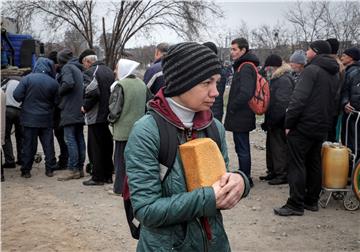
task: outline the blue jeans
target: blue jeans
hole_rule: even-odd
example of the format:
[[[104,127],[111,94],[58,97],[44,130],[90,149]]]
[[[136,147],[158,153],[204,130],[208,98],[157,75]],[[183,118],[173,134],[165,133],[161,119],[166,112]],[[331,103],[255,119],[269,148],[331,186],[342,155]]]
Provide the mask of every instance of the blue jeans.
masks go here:
[[[72,125],[64,126],[64,137],[68,150],[69,157],[68,162],[68,169],[74,171],[78,171],[76,170],[82,171],[83,169],[84,164],[85,160],[85,151],[86,151],[84,138],[83,131],[83,125],[81,124],[76,124]]]
[[[240,170],[245,173],[245,174],[249,179],[251,176],[251,160],[250,147],[249,136],[249,132],[233,132],[233,138],[235,146],[235,150],[237,154],[238,158],[239,166],[239,170]]]
[[[39,137],[45,156],[45,167],[46,171],[51,171],[55,169],[56,165],[56,160],[55,156],[54,145],[53,128],[40,128],[24,127],[23,158],[22,157],[23,164],[21,170],[23,172],[29,172],[32,168],[34,160],[34,155],[36,154],[38,143],[38,137]]]

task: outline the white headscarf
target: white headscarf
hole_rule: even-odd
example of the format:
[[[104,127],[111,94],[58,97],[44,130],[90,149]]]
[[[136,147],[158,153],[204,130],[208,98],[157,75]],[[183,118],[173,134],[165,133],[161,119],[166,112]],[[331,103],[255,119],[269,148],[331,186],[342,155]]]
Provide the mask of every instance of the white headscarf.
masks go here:
[[[141,64],[137,62],[127,59],[120,59],[117,64],[116,73],[117,80],[112,84],[110,88],[111,92],[112,92],[114,87],[118,81],[123,79],[127,77],[131,74],[132,74],[135,69]]]

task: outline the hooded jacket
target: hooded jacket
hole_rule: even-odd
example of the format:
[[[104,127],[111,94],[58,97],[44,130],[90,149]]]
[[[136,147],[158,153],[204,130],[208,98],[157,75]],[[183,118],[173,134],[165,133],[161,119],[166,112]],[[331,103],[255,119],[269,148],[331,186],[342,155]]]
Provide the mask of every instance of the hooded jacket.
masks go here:
[[[110,95],[110,87],[113,83],[115,79],[114,76],[113,71],[102,62],[97,60],[90,68],[84,72],[84,80],[85,90],[91,82],[96,78],[97,84],[94,91],[88,93],[85,91],[84,98],[84,102],[83,106],[86,112],[85,116],[87,125],[90,125],[98,123],[107,123],[107,117],[109,113],[109,107],[108,107]]]
[[[355,63],[351,65],[346,68],[345,77],[345,81],[343,86],[341,104],[343,110],[346,104],[350,102],[350,104],[356,109],[354,110],[360,111],[360,64],[359,62],[355,62]]]
[[[61,72],[58,77],[60,85],[59,91],[60,101],[59,107],[61,112],[60,126],[64,126],[78,124],[84,124],[84,116],[81,111],[81,107],[83,104],[83,72],[82,74],[83,66],[77,61],[79,60],[74,58],[70,60],[62,67]]]
[[[241,57],[233,64],[234,73],[228,99],[227,110],[224,125],[226,130],[234,132],[248,132],[256,128],[255,121],[255,113],[249,108],[248,102],[254,94],[256,83],[257,76],[254,68],[252,65],[248,64],[243,65],[239,72],[238,69],[241,64],[245,62],[251,62],[257,66],[259,65],[259,61],[257,57],[250,52],[248,52]]]
[[[229,242],[223,226],[221,211],[216,209],[216,199],[212,187],[203,187],[187,193],[186,183],[181,160],[178,152],[171,171],[164,181],[160,181],[160,171],[158,158],[160,145],[159,133],[157,125],[153,117],[147,114],[135,123],[125,149],[126,165],[126,170],[128,177],[132,205],[134,210],[135,217],[139,220],[142,226],[137,251],[217,251],[230,251]],[[184,143],[189,132],[171,109],[163,94],[162,88],[148,105],[148,109],[157,113],[174,126],[178,128],[178,138],[180,143]],[[210,125],[213,120],[211,110],[196,113],[193,120],[192,134],[197,137],[205,137],[204,129]],[[229,164],[224,129],[220,122],[216,120],[216,124],[222,141],[221,150],[227,168]],[[212,240],[208,241],[199,220],[200,217],[207,217],[211,228]]]
[[[336,60],[332,56],[322,54],[314,57],[305,67],[295,88],[286,113],[285,126],[287,129],[299,131],[302,134],[310,138],[321,140],[325,139],[331,126],[333,112],[336,108],[335,99],[337,90],[340,84],[339,71],[339,66]]]
[[[32,72],[28,75],[22,78],[20,82],[14,91],[13,96],[17,102],[22,102],[20,120],[22,125],[26,127],[43,128],[49,128],[53,127],[53,113],[56,102],[58,89],[59,87],[58,83],[54,78],[55,74],[53,62],[46,58],[39,58],[36,63]]]
[[[156,94],[159,90],[159,89],[165,85],[165,83],[162,71],[162,60],[161,58],[157,60],[146,70],[146,71],[144,75],[144,81],[145,83],[153,94]]]
[[[284,128],[285,116],[286,110],[295,85],[295,81],[291,75],[291,68],[288,64],[284,64],[274,71],[270,80],[270,97],[271,97],[269,106],[267,111],[265,115],[265,124],[267,128]]]

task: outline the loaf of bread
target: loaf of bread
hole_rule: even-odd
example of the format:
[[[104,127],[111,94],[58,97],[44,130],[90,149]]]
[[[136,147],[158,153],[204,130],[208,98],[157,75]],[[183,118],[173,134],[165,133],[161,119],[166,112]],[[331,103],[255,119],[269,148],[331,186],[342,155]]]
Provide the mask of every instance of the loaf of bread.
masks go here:
[[[198,138],[185,143],[179,146],[181,159],[183,164],[186,180],[187,186],[187,190],[190,191],[201,187],[210,186],[214,183],[221,178],[222,175],[226,173],[226,167],[224,159],[216,143],[212,139],[208,138]]]

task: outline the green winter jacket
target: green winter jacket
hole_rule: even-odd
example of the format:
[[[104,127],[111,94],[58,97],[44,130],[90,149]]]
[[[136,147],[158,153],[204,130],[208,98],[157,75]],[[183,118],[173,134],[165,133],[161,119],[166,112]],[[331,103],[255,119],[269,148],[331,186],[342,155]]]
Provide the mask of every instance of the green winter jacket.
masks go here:
[[[230,251],[229,241],[225,232],[220,211],[216,209],[215,195],[211,186],[187,192],[181,159],[178,152],[175,162],[167,178],[161,183],[157,158],[160,145],[159,132],[155,121],[151,115],[146,115],[136,122],[131,133],[125,151],[127,176],[128,174],[131,200],[135,215],[141,224],[141,231],[137,251],[180,251],[189,252],[212,251],[217,252]],[[227,168],[229,162],[225,138],[225,131],[221,123],[216,121],[222,141],[221,149]],[[199,220],[203,216],[207,216],[211,227],[212,240],[208,241]],[[181,143],[185,143],[185,137],[178,135]],[[198,137],[205,137],[204,132],[199,130]]]

